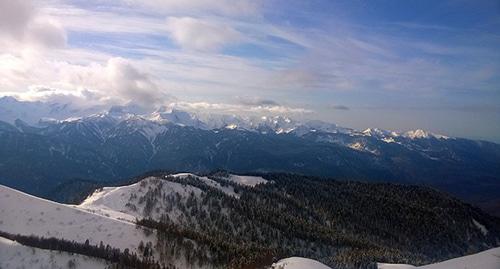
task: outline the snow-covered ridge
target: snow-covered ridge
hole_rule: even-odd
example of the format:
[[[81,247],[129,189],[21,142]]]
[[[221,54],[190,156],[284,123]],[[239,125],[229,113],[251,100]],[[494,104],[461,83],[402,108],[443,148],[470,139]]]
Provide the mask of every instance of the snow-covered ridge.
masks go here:
[[[400,134],[396,132],[392,131],[384,130],[376,128],[368,128],[361,133],[366,136],[370,136],[379,138],[396,137],[400,136]]]
[[[157,177],[148,177],[134,184],[118,187],[108,187],[98,190],[84,201],[81,205],[75,206],[64,205],[35,197],[0,185],[0,230],[15,234],[44,236],[76,241],[82,243],[88,238],[91,244],[98,244],[101,240],[106,244],[123,249],[128,248],[134,253],[137,248],[137,241],[154,242],[154,234],[148,237],[132,223],[136,218],[151,217],[158,220],[166,211],[173,222],[181,222],[185,217],[181,211],[175,209],[167,210],[170,198],[174,198],[183,203],[192,197],[202,197],[203,189],[188,184],[184,184]],[[73,255],[67,257],[64,253],[55,255],[49,251],[35,250],[35,252],[28,248],[7,240],[0,238],[0,268],[14,268],[10,262],[16,262],[22,259],[21,264],[27,264],[25,268],[30,268],[34,259],[38,259],[41,264],[55,264],[61,268],[65,268],[64,264],[69,262],[69,258],[74,258],[78,268],[102,268],[99,260]],[[378,264],[379,269],[408,269],[412,268],[433,269],[475,268],[488,269],[500,269],[500,248],[495,248],[487,251],[430,265],[415,267],[410,265]],[[298,257],[292,257],[278,261],[272,265],[271,269],[328,269],[329,267],[317,261]],[[168,175],[180,179],[196,178],[207,185],[219,189],[227,195],[238,197],[231,186],[224,186],[218,183],[216,178],[203,177],[188,173]],[[250,187],[255,187],[259,184],[271,184],[261,177],[232,175],[222,175],[221,177],[235,183]],[[471,225],[484,233],[488,232],[481,223],[471,219]],[[158,201],[147,211],[148,199],[158,197]]]
[[[378,266],[379,269],[410,269],[414,268],[423,269],[459,269],[463,268],[472,269],[500,269],[500,248],[494,248],[489,250],[478,253],[449,260],[438,263],[417,267],[411,265],[395,264],[387,264],[379,263]]]
[[[61,204],[32,196],[0,185],[0,231],[12,234],[18,234],[28,236],[33,235],[46,238],[53,237],[83,244],[88,240],[91,245],[99,245],[102,240],[104,245],[109,245],[114,248],[118,248],[123,251],[128,248],[130,253],[137,253],[141,258],[140,243],[153,245],[156,241],[156,232],[146,231],[134,224],[135,216],[141,216],[137,214],[130,214],[116,210],[122,208],[128,208],[126,195],[131,194],[140,183],[117,188],[106,188],[90,197],[83,205],[78,206]],[[179,268],[187,268],[185,259],[181,257],[171,262]],[[67,266],[53,267],[46,267],[53,263],[39,258],[41,268],[68,268]],[[159,261],[159,253],[153,250],[154,259]],[[98,264],[96,266],[83,268],[101,268]],[[145,185],[144,191],[148,191],[149,186]],[[190,190],[186,188],[186,195],[190,194]],[[2,263],[0,259],[0,268],[4,268]],[[3,256],[0,248],[0,258]]]
[[[53,237],[83,243],[88,239],[91,245],[98,245],[101,241],[113,247],[122,249],[129,248],[131,252],[136,252],[138,245],[140,241],[147,242],[154,240],[154,235],[146,236],[141,229],[137,229],[133,223],[121,220],[112,216],[101,215],[86,211],[79,208],[50,201],[29,195],[4,186],[0,186],[0,230],[11,234],[30,235],[34,235],[42,237]]]
[[[148,177],[134,184],[117,187],[106,187],[98,190],[84,200],[77,208],[97,214],[131,222],[138,218],[152,217],[159,220],[162,214],[166,212],[170,219],[175,220],[181,218],[182,212],[164,209],[173,207],[164,201],[160,200],[150,209],[146,209],[146,203],[142,202],[148,197],[148,193],[156,191],[156,197],[178,197],[183,201],[187,200],[191,194],[199,198],[203,191],[199,188],[189,185],[185,185],[156,177]],[[218,189],[228,196],[239,198],[239,194],[235,193],[233,186],[223,186],[215,180],[189,173],[180,173],[166,176],[179,179],[196,178],[208,186]],[[225,179],[245,186],[254,187],[259,184],[264,184],[268,182],[261,177],[249,176],[230,175]]]
[[[421,129],[416,129],[418,130],[412,130],[404,133],[403,136],[413,139],[424,139],[434,137],[432,138],[443,139],[449,139],[450,137],[438,134],[431,133],[427,131],[425,131]]]
[[[382,140],[389,143],[394,142],[394,138],[401,137],[412,139],[426,139],[430,138],[443,139],[449,139],[450,137],[438,134],[433,133],[420,129],[412,130],[402,133],[394,131],[386,130],[375,128],[368,128],[362,132],[362,135],[367,136],[374,137]]]
[[[254,187],[259,184],[265,184],[269,182],[261,177],[253,176],[228,175],[230,176],[227,179],[232,182],[242,185],[248,186],[250,187]]]
[[[286,258],[278,261],[271,266],[271,269],[331,269],[331,268],[317,261],[310,259],[299,257],[289,257],[291,258]]]
[[[83,201],[77,208],[85,210],[101,215],[133,222],[138,218],[150,217],[159,220],[162,215],[166,213],[172,220],[176,220],[180,218],[181,212],[175,210],[164,210],[173,206],[160,199],[151,209],[146,209],[147,205],[144,201],[153,191],[158,190],[154,198],[163,197],[177,197],[184,201],[191,195],[200,196],[203,190],[190,185],[185,185],[155,177],[148,177],[134,184],[117,187],[106,187],[98,190]],[[214,187],[219,189],[229,196],[237,196],[232,187],[229,186],[223,187],[218,183],[205,177],[199,177],[195,175],[186,173],[171,175],[177,178],[184,178],[192,176],[197,178],[209,186]]]

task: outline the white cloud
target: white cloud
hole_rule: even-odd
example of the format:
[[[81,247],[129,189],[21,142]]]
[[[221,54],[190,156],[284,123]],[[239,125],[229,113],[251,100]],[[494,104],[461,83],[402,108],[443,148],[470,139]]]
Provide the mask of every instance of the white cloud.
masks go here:
[[[39,10],[35,7],[31,1],[27,0],[21,1],[0,1],[0,43],[4,48],[9,47],[13,47],[17,49],[21,47],[25,48],[30,46],[52,48],[63,47],[66,43],[66,35],[64,30],[57,21],[49,17],[43,16],[38,13]]]
[[[119,96],[126,100],[143,105],[149,105],[153,106],[161,104],[171,99],[171,96],[164,94],[152,80],[148,74],[141,72],[128,61],[122,58],[113,58],[108,61],[106,68],[107,78],[111,86]]]
[[[241,33],[229,26],[224,24],[190,17],[171,17],[167,19],[167,29],[172,39],[180,46],[185,49],[204,51],[216,51],[229,44],[238,42],[243,39]]]
[[[35,9],[30,1],[16,1],[2,0],[0,3],[0,33],[7,34],[15,38],[22,38],[25,30],[35,13]]]
[[[41,45],[45,47],[54,48],[60,48],[65,46],[67,41],[66,33],[60,24],[56,21],[48,19],[36,19],[27,29],[27,34],[26,41]]]
[[[254,15],[260,8],[261,0],[219,0],[215,1],[209,0],[123,0],[128,4],[145,7],[157,12],[183,12],[192,13],[209,12],[218,14],[231,16],[246,15]]]
[[[244,115],[278,115],[305,114],[314,113],[311,110],[299,107],[294,107],[282,105],[252,105],[228,103],[193,102],[179,101],[170,104],[169,106],[189,111],[200,113],[232,114],[243,116]]]
[[[266,99],[258,97],[242,96],[237,96],[236,99],[238,103],[243,105],[250,106],[263,106],[261,107],[279,106],[279,103],[275,101],[270,99]]]
[[[163,91],[148,72],[147,67],[138,67],[137,63],[123,58],[112,57],[102,62],[92,62],[85,64],[72,63],[62,59],[55,59],[49,54],[28,54],[14,55],[8,54],[0,55],[0,91],[5,95],[15,95],[25,100],[49,100],[69,98],[76,102],[87,102],[92,105],[103,104],[120,104],[131,102],[152,107],[161,105],[172,101],[172,97]]]
[[[35,8],[26,1],[0,1],[0,92],[23,92],[34,99],[72,97],[90,102],[119,103],[130,101],[156,105],[171,102],[171,94],[185,101],[183,106],[200,109],[253,113],[257,111],[302,113],[308,110],[284,105],[288,103],[323,103],[326,108],[334,95],[354,95],[364,102],[369,102],[369,96],[388,96],[394,93],[412,96],[436,94],[448,90],[493,89],[498,67],[496,54],[486,47],[478,55],[476,46],[452,44],[420,43],[378,31],[362,31],[357,28],[347,29],[341,24],[330,27],[309,28],[283,23],[276,25],[259,16],[259,5],[249,1],[160,0],[147,1],[129,0],[130,6],[122,6],[123,2],[93,0],[79,7],[78,2],[52,1],[40,1]],[[224,47],[252,44],[252,49],[241,55],[224,55]],[[463,58],[463,61],[441,61],[436,55],[444,55]],[[65,46],[65,30],[73,34],[71,46]],[[173,49],[168,45],[167,36],[183,50]],[[100,3],[99,8],[85,9],[94,3]],[[255,96],[255,98],[243,98],[235,100],[235,96]],[[59,48],[56,50],[41,50],[37,47]],[[53,90],[34,91],[43,87]]]

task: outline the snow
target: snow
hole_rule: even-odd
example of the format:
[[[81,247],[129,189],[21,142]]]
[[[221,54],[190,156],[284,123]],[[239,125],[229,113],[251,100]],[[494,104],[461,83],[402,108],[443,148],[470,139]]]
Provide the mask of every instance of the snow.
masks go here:
[[[390,138],[383,138],[382,141],[388,143],[396,143],[396,142],[393,137],[388,137]]]
[[[127,126],[131,128],[131,129],[140,133],[151,143],[155,140],[157,136],[163,133],[168,130],[167,126],[160,124],[160,123],[148,120],[139,116],[135,116],[133,117],[132,117],[126,121]]]
[[[154,219],[159,220],[162,214],[167,214],[172,220],[177,222],[185,217],[181,211],[173,207],[160,197],[174,196],[178,196],[185,202],[192,193],[199,199],[203,190],[190,185],[177,183],[159,178],[149,177],[131,185],[118,187],[106,187],[96,191],[82,202],[84,203],[73,207],[100,215],[130,222],[134,222],[136,218],[150,217]],[[167,176],[182,179],[189,177],[195,177],[207,185],[220,190],[225,194],[239,199],[239,195],[235,193],[233,186],[223,186],[216,181],[208,178],[189,173],[181,173]],[[153,190],[158,188],[159,192],[155,194],[158,199],[150,213],[146,214],[144,210],[145,206],[144,202],[139,202],[141,198],[145,197],[148,191]],[[266,180],[258,177],[242,177],[236,176],[235,180],[243,182],[251,187]],[[166,210],[166,208],[171,208],[170,210]]]
[[[202,129],[207,129],[206,124],[201,121],[194,115],[187,112],[176,109],[170,109],[166,107],[160,107],[159,109],[149,115],[145,116],[149,120],[160,123],[172,123],[181,126],[190,126]]]
[[[229,129],[233,130],[238,128],[239,127],[235,124],[230,124],[224,127],[227,129]]]
[[[28,268],[32,269],[41,268],[59,268],[92,269],[107,268],[107,261],[85,256],[63,252],[53,251],[42,249],[25,246],[13,241],[0,237],[0,268],[5,269],[9,269]],[[74,267],[70,267],[69,264],[74,264]]]
[[[174,220],[178,219],[181,213],[175,210],[168,212],[164,209],[169,205],[164,204],[164,201],[160,199],[152,211],[150,216],[146,216],[144,212],[145,203],[140,203],[139,199],[147,194],[147,192],[154,187],[160,186],[160,193],[156,196],[161,197],[165,195],[170,195],[179,194],[182,199],[187,199],[192,192],[198,198],[202,191],[198,188],[188,185],[184,185],[177,183],[160,179],[160,178],[149,177],[131,185],[119,187],[107,187],[97,191],[90,196],[81,204],[75,207],[82,209],[98,214],[127,221],[132,222],[137,218],[151,217],[154,219],[159,220],[162,214],[168,213],[169,217]],[[132,200],[132,195],[138,196]]]
[[[246,176],[234,175],[230,175],[227,179],[235,183],[246,186],[253,187],[257,186],[259,184],[266,184],[268,181],[261,177],[253,176]]]
[[[133,223],[116,219],[86,211],[82,209],[46,200],[29,195],[4,186],[0,186],[0,230],[12,234],[33,235],[71,240],[78,242],[83,243],[88,239],[91,245],[98,245],[102,240],[105,245],[108,244],[113,247],[122,249],[129,248],[131,252],[137,252],[137,247],[141,240],[145,243],[149,241],[154,242],[154,234],[147,237],[142,230],[137,228]]]
[[[397,132],[386,130],[375,128],[369,128],[365,130],[361,133],[365,136],[369,136],[379,138],[389,138],[398,137],[399,135]]]
[[[104,216],[108,216],[115,219],[124,220],[131,222],[133,222],[138,215],[131,213],[125,206],[129,198],[131,193],[135,193],[137,191],[138,183],[123,187],[105,187],[95,192],[83,201],[83,203],[74,207]]]
[[[361,143],[357,142],[356,143],[350,144],[347,146],[350,147],[352,149],[362,151],[364,151],[364,147]]]
[[[405,133],[404,132],[404,136],[409,138],[412,139],[425,139],[433,137],[435,138],[442,139],[447,139],[451,138],[443,135],[431,133],[427,131],[425,131],[421,129],[416,129],[418,130],[412,130]]]
[[[291,258],[286,258],[278,261],[271,266],[271,269],[331,269],[331,268],[317,261],[310,259],[298,257],[289,257]]]
[[[58,120],[63,120],[70,117],[75,117],[86,116],[90,114],[99,112],[101,110],[98,106],[85,108],[77,106],[76,104],[51,102],[40,102],[22,101],[10,96],[3,97],[0,97],[0,121],[4,121],[14,125],[15,120],[19,119],[31,125],[37,125],[41,118],[50,118]]]
[[[380,153],[376,150],[372,150],[367,147],[361,143],[359,142],[355,142],[357,143],[348,144],[348,147],[355,150],[360,151],[367,152],[371,153],[375,155],[377,155]]]
[[[227,195],[232,196],[238,198],[239,196],[234,191],[233,187],[231,186],[227,186],[223,187],[222,185],[215,181],[207,177],[203,177],[190,173],[180,173],[176,174],[170,175],[171,176],[179,178],[186,178],[189,176],[194,177],[200,180],[205,183],[205,184],[214,188],[218,189]]]
[[[189,185],[185,185],[154,177],[150,177],[144,179],[137,183],[131,185],[118,187],[106,187],[98,190],[88,197],[79,205],[73,207],[86,211],[115,219],[133,222],[137,218],[144,218],[144,203],[139,203],[138,200],[145,195],[150,188],[161,185],[159,197],[163,197],[163,195],[171,195],[178,194],[185,200],[192,193],[198,197],[203,191],[196,187]],[[223,186],[218,182],[207,177],[203,177],[189,173],[177,173],[179,174],[168,175],[175,178],[183,179],[190,177],[197,178],[208,186],[218,189],[228,196],[239,198],[239,195],[235,193],[233,186]],[[246,186],[253,187],[269,182],[261,177],[249,176],[230,175],[225,179]],[[168,207],[160,198],[156,208],[152,210],[151,215],[154,219],[160,219],[160,214],[156,212],[165,212],[164,208]],[[178,219],[180,212],[173,211],[168,214],[171,219]],[[132,194],[134,194],[139,198],[131,199]]]
[[[308,133],[319,132],[334,134],[341,134],[369,136],[388,143],[399,141],[398,137],[403,137],[411,139],[426,139],[430,138],[449,139],[450,137],[432,133],[419,129],[402,133],[374,128],[369,128],[361,132],[349,128],[341,127],[335,124],[317,120],[305,121],[295,120],[282,115],[254,116],[229,115],[221,114],[203,113],[199,111],[192,111],[188,112],[172,108],[162,107],[153,112],[132,104],[124,106],[114,106],[104,113],[105,108],[101,106],[89,107],[76,107],[71,104],[19,101],[12,97],[2,97],[0,101],[0,120],[12,124],[19,118],[30,125],[46,126],[52,123],[86,122],[93,118],[100,117],[105,117],[113,121],[113,125],[126,121],[133,125],[133,130],[139,132],[152,143],[158,135],[166,131],[166,127],[168,123],[184,126],[191,126],[195,128],[206,130],[231,129],[245,130],[265,134],[269,133],[284,134],[291,133],[297,136],[302,136]],[[42,119],[50,119],[49,122]]]
[[[472,219],[473,224],[479,229],[484,236],[486,236],[488,233],[488,231],[486,227],[474,219]]]
[[[378,266],[379,269],[410,269],[414,268],[423,269],[500,269],[500,248],[494,248],[492,249],[475,254],[461,257],[453,259],[438,263],[417,267],[409,265],[391,264],[383,264],[379,263]]]

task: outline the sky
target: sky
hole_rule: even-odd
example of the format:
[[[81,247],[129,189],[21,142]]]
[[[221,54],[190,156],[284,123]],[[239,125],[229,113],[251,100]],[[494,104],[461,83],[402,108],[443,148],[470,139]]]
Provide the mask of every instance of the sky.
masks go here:
[[[13,96],[25,100],[68,102],[81,106],[108,105],[132,103],[152,108],[163,106],[213,113],[252,114],[287,114],[299,119],[318,119],[361,130],[370,127],[402,131],[419,128],[446,135],[500,142],[500,1],[381,0],[216,0],[58,0],[20,1],[0,0],[0,96]]]

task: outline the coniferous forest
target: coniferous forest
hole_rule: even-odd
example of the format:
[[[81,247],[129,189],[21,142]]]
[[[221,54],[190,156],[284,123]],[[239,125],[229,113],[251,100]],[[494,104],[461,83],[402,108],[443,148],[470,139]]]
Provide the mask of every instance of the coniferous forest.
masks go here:
[[[162,260],[169,261],[184,255],[189,263],[200,266],[207,265],[231,268],[254,268],[280,258],[292,256],[306,257],[318,260],[335,268],[375,268],[375,262],[425,264],[480,251],[490,246],[496,246],[495,237],[500,234],[500,221],[452,197],[429,188],[399,185],[338,181],[332,179],[285,174],[268,174],[262,175],[269,183],[253,187],[243,186],[227,180],[225,172],[217,172],[207,176],[225,187],[232,188],[238,197],[227,195],[219,189],[209,186],[196,177],[179,178],[158,174],[160,181],[145,187],[149,190],[141,197],[131,195],[131,201],[135,200],[144,205],[143,212],[144,218],[137,220],[137,224],[157,231],[156,249],[160,252]],[[179,195],[163,195],[161,189],[165,181],[174,182],[187,186],[193,186],[202,190],[200,195],[191,194],[184,199]],[[486,236],[472,224],[476,219],[488,227],[489,232]],[[173,220],[170,213],[180,210],[182,217]],[[160,209],[157,205],[164,203],[172,206]]]

